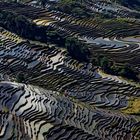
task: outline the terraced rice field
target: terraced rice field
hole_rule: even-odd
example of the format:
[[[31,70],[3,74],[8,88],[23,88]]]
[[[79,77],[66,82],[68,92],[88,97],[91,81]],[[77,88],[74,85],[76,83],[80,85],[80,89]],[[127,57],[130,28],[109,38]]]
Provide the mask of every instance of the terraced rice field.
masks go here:
[[[52,42],[44,43],[27,39],[20,36],[7,29],[0,27],[0,140],[96,140],[140,140],[140,87],[139,82],[133,82],[118,76],[104,73],[96,64],[92,63],[92,59],[99,54],[106,56],[120,66],[127,63],[140,73],[140,25],[139,18],[140,12],[108,1],[92,0],[83,0],[82,5],[89,9],[94,13],[111,15],[113,19],[104,20],[104,19],[81,19],[72,15],[61,11],[51,10],[51,4],[47,4],[43,9],[40,5],[34,5],[32,1],[27,3],[22,2],[18,3],[6,2],[0,1],[0,10],[11,11],[24,16],[33,23],[39,26],[43,26],[52,28],[64,38],[70,37],[74,37],[86,44],[91,54],[89,62],[81,62],[70,56],[66,48],[61,48]],[[122,23],[119,21],[123,19]]]

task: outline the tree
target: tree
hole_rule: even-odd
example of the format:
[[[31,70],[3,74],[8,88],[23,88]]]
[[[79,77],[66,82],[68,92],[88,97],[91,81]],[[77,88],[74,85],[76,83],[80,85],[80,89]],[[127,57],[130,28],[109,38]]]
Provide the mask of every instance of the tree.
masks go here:
[[[25,82],[25,77],[23,73],[18,73],[16,79],[16,80],[18,83],[22,83]]]
[[[83,62],[87,62],[88,61],[89,51],[86,46],[86,45],[82,43],[77,39],[72,38],[68,38],[67,40],[66,38],[65,45],[69,53],[73,58],[78,60],[82,62],[83,60]]]
[[[109,62],[108,58],[104,56],[105,57],[100,58],[100,65],[104,71],[108,71],[109,66]]]

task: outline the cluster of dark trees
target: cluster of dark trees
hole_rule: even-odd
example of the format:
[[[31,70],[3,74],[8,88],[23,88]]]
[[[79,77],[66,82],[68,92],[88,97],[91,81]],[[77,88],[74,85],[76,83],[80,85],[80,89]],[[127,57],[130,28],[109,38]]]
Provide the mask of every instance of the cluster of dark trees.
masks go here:
[[[117,66],[115,63],[115,62],[109,60],[107,57],[103,56],[98,56],[100,57],[96,57],[98,58],[94,60],[94,63],[96,63],[96,65],[100,66],[105,73],[106,71],[106,73],[118,76],[127,77],[125,78],[131,79],[135,81],[139,81],[138,75],[139,73],[135,70],[128,64],[125,64],[121,66]]]
[[[53,42],[55,44],[59,44],[63,43],[62,45],[64,45],[64,40],[58,33],[52,30],[51,27],[38,26],[35,24],[31,22],[24,16],[16,14],[16,13],[5,11],[0,10],[0,26],[8,30],[17,34],[22,37],[32,40],[37,40],[45,43],[49,42]]]
[[[84,61],[88,61],[88,55],[89,53],[87,48],[81,43],[76,39],[70,38],[66,38],[62,37],[59,33],[50,27],[41,26],[37,26],[37,25],[29,21],[25,16],[19,15],[15,13],[0,10],[0,26],[10,31],[15,33],[20,36],[26,38],[30,40],[35,40],[40,41],[46,43],[50,43],[48,42],[55,44],[59,47],[66,47],[69,53],[73,58],[78,60],[82,62]]]
[[[70,55],[75,59],[79,60],[81,62],[88,62],[89,60],[90,53],[88,48],[85,43],[82,42],[77,39],[73,38],[67,38],[65,42],[65,46],[67,49]]]
[[[25,83],[26,81],[25,75],[22,73],[18,73],[16,76],[16,81],[19,83]]]

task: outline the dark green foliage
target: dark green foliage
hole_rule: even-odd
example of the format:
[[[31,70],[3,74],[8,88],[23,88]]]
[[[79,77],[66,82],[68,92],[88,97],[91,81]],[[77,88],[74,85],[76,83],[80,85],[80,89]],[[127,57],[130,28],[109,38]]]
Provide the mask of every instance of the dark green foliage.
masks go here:
[[[20,83],[24,83],[25,81],[25,77],[23,73],[18,73],[16,79],[17,82]]]
[[[0,10],[0,26],[8,30],[17,34],[22,37],[32,40],[37,40],[45,43],[49,42],[60,45],[64,45],[64,40],[58,33],[51,29],[51,27],[38,26],[28,20],[27,19],[25,16],[20,15],[10,12]]]
[[[35,31],[39,33],[37,34],[41,34],[41,28],[39,31],[39,28],[35,26],[35,24],[29,22],[26,18],[26,17],[19,15],[16,14],[11,12],[4,11],[0,11],[0,26],[1,26],[9,30],[10,31],[15,33],[21,36],[29,39],[33,39],[34,41],[35,35]]]
[[[137,80],[138,78],[137,77],[138,73],[136,72],[134,72],[134,71],[131,66],[130,66],[127,64],[125,64],[125,65],[121,67],[119,72],[118,73],[119,75],[130,78],[130,79],[134,79]]]
[[[100,60],[100,62],[99,62],[101,67],[102,67],[103,70],[107,70],[109,66],[109,61],[106,57],[102,57]]]
[[[138,78],[138,72],[134,71],[132,67],[127,64],[125,64],[122,66],[117,66],[115,63],[115,62],[110,61],[107,57],[101,56],[99,56],[97,60],[98,61],[97,63],[102,69],[103,70],[107,73],[114,75],[125,77],[129,78],[127,79],[132,79],[136,81],[140,80]]]
[[[32,40],[36,40],[47,43],[49,42],[55,44],[60,47],[64,47],[67,48],[68,51],[71,56],[76,59],[80,61],[88,61],[88,58],[89,52],[87,48],[84,44],[77,40],[72,38],[66,39],[62,37],[54,30],[50,27],[38,26],[32,23],[24,16],[18,15],[14,13],[5,11],[0,11],[0,26],[1,26],[8,30],[17,34],[22,37]]]
[[[89,51],[85,45],[86,44],[84,44],[77,40],[73,38],[67,38],[65,43],[65,47],[66,46],[68,51],[72,57],[80,61],[86,61],[87,62],[88,61]]]

